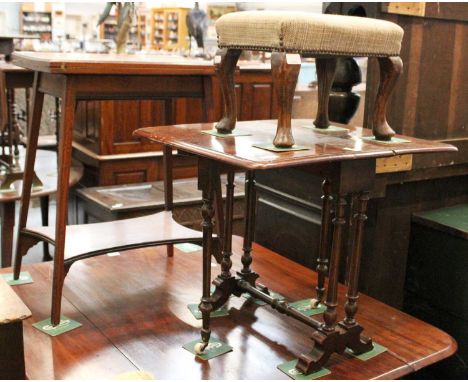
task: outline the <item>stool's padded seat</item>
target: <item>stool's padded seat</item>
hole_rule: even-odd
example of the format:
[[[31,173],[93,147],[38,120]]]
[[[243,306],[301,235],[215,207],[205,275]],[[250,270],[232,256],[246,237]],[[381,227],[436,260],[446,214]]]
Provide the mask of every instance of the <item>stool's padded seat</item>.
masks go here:
[[[253,50],[279,51],[303,53],[351,56],[399,56],[403,34],[403,28],[391,22],[369,18],[300,12],[282,11],[245,11],[226,14],[217,20],[216,27],[218,38],[218,44],[220,48],[233,48]]]

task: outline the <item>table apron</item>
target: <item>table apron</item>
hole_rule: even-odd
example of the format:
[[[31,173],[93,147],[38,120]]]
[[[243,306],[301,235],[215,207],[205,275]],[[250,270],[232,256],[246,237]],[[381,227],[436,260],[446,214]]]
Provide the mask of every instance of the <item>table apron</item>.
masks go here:
[[[211,81],[212,76],[204,75],[197,76],[159,75],[150,76],[138,75],[70,75],[43,73],[38,73],[40,76],[40,84],[39,88],[41,92],[58,97],[62,96],[66,86],[73,84],[77,100],[111,100],[124,99],[128,100],[137,99],[156,99],[176,97],[191,97],[200,98],[205,96],[205,81]]]

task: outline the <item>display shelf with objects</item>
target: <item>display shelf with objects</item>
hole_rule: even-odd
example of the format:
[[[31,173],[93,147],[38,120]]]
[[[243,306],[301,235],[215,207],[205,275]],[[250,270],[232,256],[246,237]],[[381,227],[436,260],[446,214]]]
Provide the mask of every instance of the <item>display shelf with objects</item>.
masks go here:
[[[150,23],[150,31],[151,45],[152,49],[181,50],[188,47],[188,32],[186,24],[186,18],[189,8],[153,8],[150,12],[151,16]]]
[[[39,35],[42,41],[48,41],[52,40],[52,7],[50,3],[45,6],[41,11],[37,10],[33,3],[23,3],[21,9],[21,16],[20,20],[21,30],[22,33],[28,35]]]

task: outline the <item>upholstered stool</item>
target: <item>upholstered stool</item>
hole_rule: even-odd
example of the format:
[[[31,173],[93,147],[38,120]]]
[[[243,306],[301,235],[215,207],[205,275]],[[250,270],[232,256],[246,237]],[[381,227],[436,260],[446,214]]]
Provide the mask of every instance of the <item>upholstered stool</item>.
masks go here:
[[[402,28],[391,22],[369,18],[296,12],[270,11],[246,11],[226,14],[217,20],[216,27],[220,51],[215,59],[216,68],[221,81],[225,108],[223,117],[216,126],[219,133],[230,133],[236,126],[236,102],[234,86],[234,74],[238,59],[243,50],[272,51],[271,63],[274,86],[279,106],[278,125],[276,135],[273,142],[277,147],[293,147],[294,141],[291,130],[291,113],[293,98],[301,63],[301,57],[315,57],[318,82],[318,108],[314,124],[317,128],[324,129],[329,128],[328,111],[328,98],[334,75],[337,57],[377,57],[380,69],[380,84],[372,116],[372,130],[377,140],[390,140],[395,133],[388,124],[385,117],[386,103],[399,75],[402,71],[402,62],[399,56],[403,34]]]

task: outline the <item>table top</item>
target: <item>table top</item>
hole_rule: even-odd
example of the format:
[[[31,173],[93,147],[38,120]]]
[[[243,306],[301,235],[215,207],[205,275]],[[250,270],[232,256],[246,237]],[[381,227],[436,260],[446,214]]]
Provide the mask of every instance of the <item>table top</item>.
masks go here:
[[[83,53],[62,53],[40,52],[13,52],[13,63],[27,69],[51,73],[82,74],[113,74],[142,75],[165,74],[185,74],[189,75],[198,74],[214,75],[214,65],[213,60],[204,60],[200,58],[191,58],[173,55],[168,56],[145,54],[105,54]],[[239,61],[238,65],[241,71],[271,71],[270,63],[262,63],[258,61]]]
[[[38,150],[35,163],[35,170],[37,175],[43,184],[43,188],[37,191],[33,191],[31,195],[33,197],[38,197],[52,194],[57,191],[57,155],[55,151],[43,150]],[[22,191],[22,181],[13,182],[13,188],[7,192],[0,192],[0,203],[20,200]],[[83,174],[83,168],[82,164],[73,160],[69,182],[70,187],[76,184],[81,178]],[[25,149],[20,146],[20,153],[19,162],[22,169],[24,167],[25,155]],[[1,174],[0,177],[0,181],[3,181],[5,175]]]
[[[455,147],[447,144],[398,135],[395,137],[411,141],[402,143],[385,143],[366,139],[366,137],[373,138],[370,130],[348,125],[336,125],[340,127],[345,127],[350,130],[325,133],[313,127],[312,120],[298,119],[292,121],[293,133],[297,145],[305,147],[305,150],[296,151],[276,152],[254,147],[257,144],[271,145],[276,131],[276,120],[253,121],[243,121],[237,122],[235,132],[249,134],[237,136],[219,137],[204,133],[214,129],[214,123],[190,124],[140,128],[134,132],[135,137],[145,138],[155,142],[166,144],[187,152],[245,169],[258,170],[336,161],[370,158],[388,157],[397,155],[433,152],[456,151]]]
[[[277,365],[296,358],[299,353],[309,351],[312,345],[310,328],[269,308],[247,302],[244,298],[230,297],[227,307],[230,316],[211,319],[213,335],[235,348],[231,352],[207,362],[196,360],[193,355],[182,349],[182,345],[198,338],[201,322],[195,319],[187,308],[187,304],[198,303],[201,295],[202,277],[201,269],[202,251],[185,253],[175,248],[174,257],[168,259],[164,246],[144,249],[123,252],[118,256],[102,256],[80,261],[73,265],[65,281],[62,309],[63,314],[81,323],[82,327],[56,337],[50,337],[32,327],[33,323],[45,319],[50,313],[51,263],[24,264],[24,271],[29,271],[35,283],[12,287],[32,312],[32,318],[23,321],[24,331],[26,371],[29,379],[111,379],[121,373],[140,370],[148,372],[158,379],[290,379],[277,369]],[[367,296],[360,295],[357,319],[365,328],[364,333],[389,350],[365,362],[347,355],[333,355],[326,366],[332,372],[324,379],[395,379],[450,356],[456,349],[456,344],[450,336],[436,328]],[[253,268],[261,275],[260,282],[292,301],[315,296],[316,273],[311,270],[258,245],[253,245]],[[242,238],[233,237],[233,270],[241,269]],[[339,286],[339,302],[341,307],[345,297],[345,287]],[[340,308],[338,312],[340,320],[344,313]],[[1,273],[9,273],[12,269],[6,268]],[[212,268],[216,274],[220,268]]]
[[[11,72],[15,73],[24,72],[29,72],[29,70],[22,67],[20,67],[11,63],[12,62],[8,62],[1,60],[0,61],[0,72],[4,72],[8,73]]]
[[[190,75],[197,74],[214,74],[214,67],[212,61],[207,61],[200,59],[172,56],[133,54],[107,54],[71,53],[28,52],[15,52],[13,55],[13,64],[36,71],[52,73],[77,74],[111,74],[144,75],[165,74],[169,73]]]

